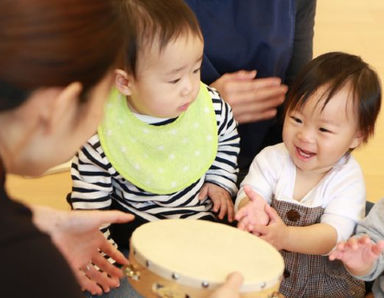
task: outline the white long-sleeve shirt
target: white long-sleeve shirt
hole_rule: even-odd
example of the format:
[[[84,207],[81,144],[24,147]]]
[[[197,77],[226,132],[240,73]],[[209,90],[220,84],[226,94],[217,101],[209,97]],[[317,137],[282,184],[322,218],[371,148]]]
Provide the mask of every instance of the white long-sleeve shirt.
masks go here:
[[[267,147],[258,154],[253,161],[250,167],[249,172],[241,184],[240,190],[237,196],[235,207],[238,206],[241,200],[245,196],[243,188],[244,185],[249,185],[270,204],[273,197],[278,200],[288,201],[300,205],[311,208],[320,207],[324,208],[324,213],[321,217],[321,222],[329,224],[336,229],[338,236],[338,241],[346,240],[353,232],[358,221],[362,219],[364,215],[366,194],[363,175],[360,167],[356,160],[351,156],[341,158],[337,163],[317,185],[305,195],[303,199],[297,202],[293,197],[296,175],[296,168],[284,144],[281,143],[276,145]]]

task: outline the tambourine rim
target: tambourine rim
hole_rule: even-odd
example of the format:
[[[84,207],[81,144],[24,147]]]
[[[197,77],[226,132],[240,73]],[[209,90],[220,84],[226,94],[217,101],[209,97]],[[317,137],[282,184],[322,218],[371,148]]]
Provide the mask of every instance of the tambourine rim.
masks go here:
[[[194,278],[178,272],[174,272],[157,263],[152,260],[148,260],[142,253],[140,253],[132,240],[133,236],[131,239],[131,253],[136,262],[150,271],[159,276],[165,279],[176,282],[180,284],[185,286],[205,288],[209,289],[214,288],[220,285],[222,283],[212,281]],[[276,278],[268,280],[264,280],[256,283],[252,283],[245,281],[239,291],[242,293],[254,292],[268,289],[276,286],[276,284],[280,283],[284,269],[284,262],[282,267]],[[193,221],[187,219],[182,221]],[[171,221],[169,220],[161,220],[164,221]]]

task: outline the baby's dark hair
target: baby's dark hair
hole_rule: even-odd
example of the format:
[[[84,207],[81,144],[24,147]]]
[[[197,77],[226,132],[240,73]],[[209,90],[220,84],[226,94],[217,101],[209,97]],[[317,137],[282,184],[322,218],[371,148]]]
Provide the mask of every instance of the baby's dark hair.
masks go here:
[[[285,104],[285,114],[293,110],[302,108],[310,96],[314,94],[321,86],[326,88],[318,100],[325,99],[322,109],[327,105],[331,98],[347,84],[350,84],[353,102],[358,118],[358,125],[363,137],[363,142],[367,142],[368,139],[374,132],[375,123],[381,106],[381,88],[378,76],[374,70],[358,56],[340,52],[331,52],[319,56],[308,63],[300,73],[289,90]]]
[[[185,33],[195,35],[203,40],[201,30],[197,18],[187,4],[182,0],[121,0],[121,10],[122,16],[125,21],[128,33],[125,37],[127,46],[125,48],[124,70],[136,76],[138,52],[146,48],[150,48],[154,42],[158,42],[160,52],[165,48],[170,41],[177,39],[180,35]]]

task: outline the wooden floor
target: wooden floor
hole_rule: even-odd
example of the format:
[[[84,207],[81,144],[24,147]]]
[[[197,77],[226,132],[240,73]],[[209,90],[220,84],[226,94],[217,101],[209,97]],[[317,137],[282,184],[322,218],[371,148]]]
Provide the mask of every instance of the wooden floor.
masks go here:
[[[383,81],[384,77],[384,0],[318,0],[315,29],[314,56],[330,51],[343,51],[359,55],[376,69]],[[64,209],[69,208],[65,202],[65,196],[70,190],[70,177],[68,171],[36,179],[26,179],[10,176],[7,183],[10,193],[23,201],[27,198],[30,203],[42,204]],[[384,194],[384,116],[381,112],[376,129],[376,133],[373,139],[365,146],[353,153],[362,166],[366,180],[368,200],[377,202]]]

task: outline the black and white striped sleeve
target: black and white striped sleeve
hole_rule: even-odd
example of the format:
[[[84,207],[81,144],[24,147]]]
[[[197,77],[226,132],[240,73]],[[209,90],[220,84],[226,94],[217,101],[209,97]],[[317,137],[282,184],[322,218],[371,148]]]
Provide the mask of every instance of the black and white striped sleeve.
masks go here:
[[[240,138],[237,129],[237,124],[233,116],[232,110],[228,103],[223,100],[215,89],[208,87],[208,90],[212,98],[213,103],[216,115],[218,131],[218,151],[215,160],[206,175],[206,181],[220,186],[227,190],[232,196],[235,196],[238,190],[236,185],[238,172],[238,165],[237,161],[240,149]]]
[[[112,175],[114,171],[111,165],[105,156],[100,143],[98,136],[94,134],[75,156],[72,162],[71,172],[72,182],[72,191],[70,195],[70,202],[73,209],[82,210],[109,210],[111,205],[112,181]],[[109,225],[106,225],[101,228],[101,231],[108,240],[114,245],[116,245],[110,236]]]
[[[110,171],[111,166],[102,149],[97,135],[94,135],[80,150],[73,159],[71,171],[72,181],[72,191],[70,199],[73,209],[85,210],[90,209],[100,209],[102,210],[109,209],[111,202],[110,194],[112,193],[112,179]]]

